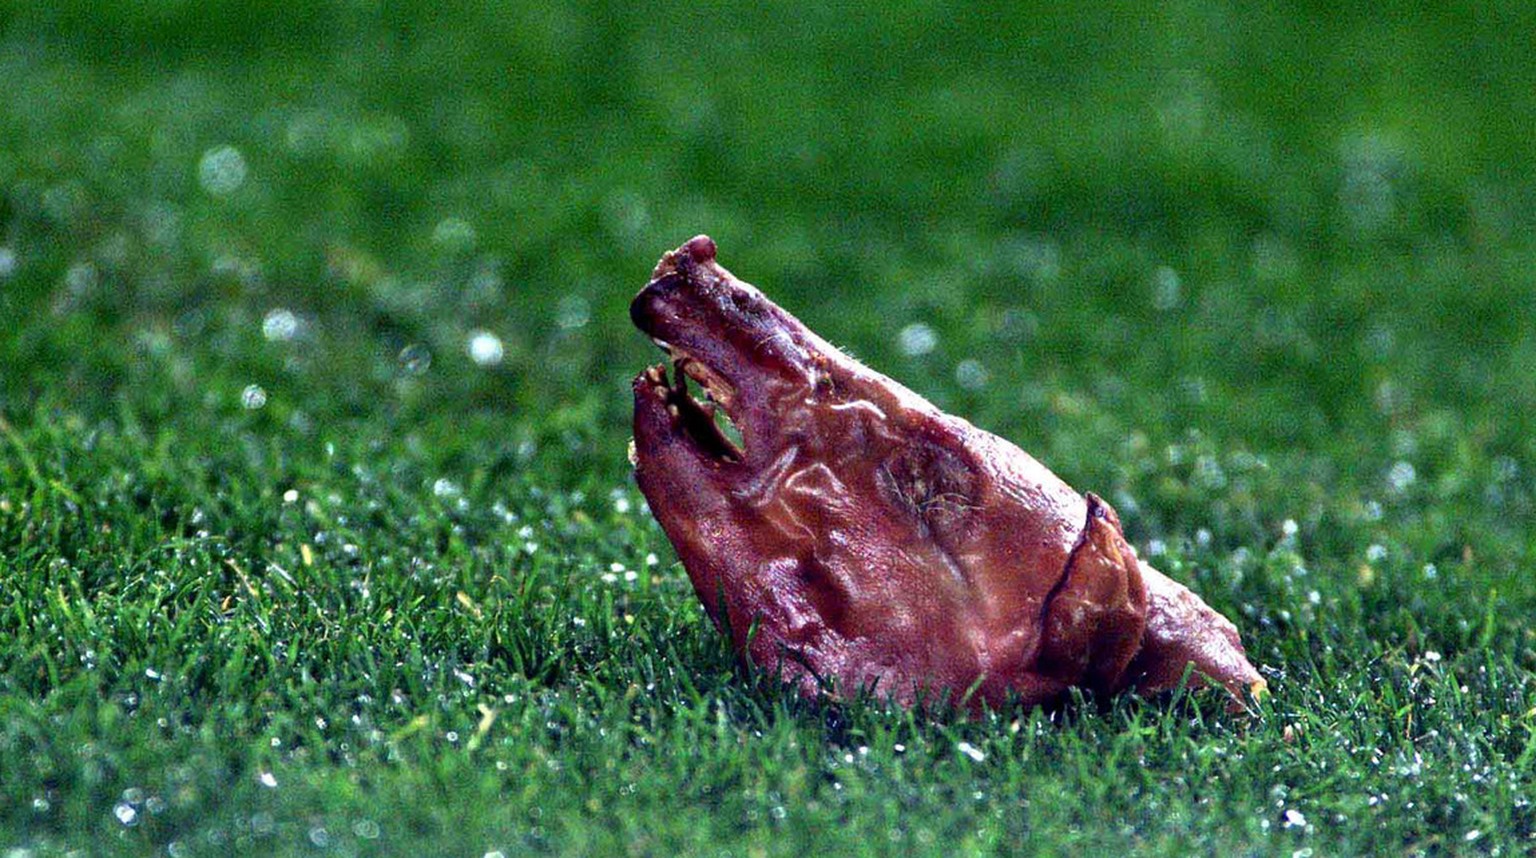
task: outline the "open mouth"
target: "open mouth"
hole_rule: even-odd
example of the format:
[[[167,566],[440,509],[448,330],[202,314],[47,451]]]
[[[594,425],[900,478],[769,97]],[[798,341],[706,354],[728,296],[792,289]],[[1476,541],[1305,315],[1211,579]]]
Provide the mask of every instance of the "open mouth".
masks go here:
[[[647,368],[644,378],[665,401],[668,414],[677,430],[691,440],[697,448],[716,459],[725,462],[741,462],[744,457],[742,436],[730,413],[736,400],[734,388],[717,372],[704,363],[668,343],[656,339],[657,345],[667,351],[673,362],[670,380],[664,363]],[[698,385],[703,399],[696,397],[689,390],[689,378]]]

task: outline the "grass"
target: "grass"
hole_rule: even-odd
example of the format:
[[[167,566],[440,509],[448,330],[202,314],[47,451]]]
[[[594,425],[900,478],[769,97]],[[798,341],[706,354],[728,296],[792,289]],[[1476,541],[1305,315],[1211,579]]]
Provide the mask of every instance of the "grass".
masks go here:
[[[1085,850],[1207,854],[1524,853],[1536,837],[1536,535],[1536,210],[1528,131],[1536,114],[1518,12],[1460,5],[1353,13],[1212,5],[986,12],[916,2],[902,15],[786,5],[691,11],[638,5],[515,6],[85,4],[0,6],[0,834],[9,854],[523,854],[1075,853]],[[628,379],[656,354],[628,325],[624,306],[661,251],[702,230],[718,239],[723,262],[871,364],[1034,453],[1074,485],[1109,496],[1142,552],[1236,620],[1275,693],[1256,718],[1233,717],[1206,696],[1094,700],[966,718],[800,701],[738,666],[707,621],[627,474]]]

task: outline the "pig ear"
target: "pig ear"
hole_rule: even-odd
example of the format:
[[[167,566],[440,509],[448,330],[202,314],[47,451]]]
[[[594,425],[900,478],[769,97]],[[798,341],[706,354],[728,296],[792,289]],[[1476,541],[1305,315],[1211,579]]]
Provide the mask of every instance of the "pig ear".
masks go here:
[[[1191,681],[1198,685],[1214,682],[1223,686],[1240,701],[1245,689],[1257,698],[1264,693],[1267,684],[1248,660],[1235,626],[1187,588],[1167,577],[1149,565],[1141,562],[1140,567],[1148,592],[1147,624],[1141,651],[1130,667],[1127,677],[1139,692],[1149,694],[1176,688],[1183,680],[1187,669],[1192,669]]]
[[[1137,559],[1123,537],[1117,516],[1107,504],[1091,493],[1087,495],[1088,517],[1059,582],[1047,597],[1042,626],[1037,672],[1054,679],[1106,691],[1116,691],[1142,640],[1147,612],[1147,594]]]

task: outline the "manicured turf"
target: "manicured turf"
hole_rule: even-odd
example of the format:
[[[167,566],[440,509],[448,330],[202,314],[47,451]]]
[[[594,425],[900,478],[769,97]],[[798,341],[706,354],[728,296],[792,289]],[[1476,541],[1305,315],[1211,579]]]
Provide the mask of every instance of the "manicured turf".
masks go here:
[[[10,854],[804,854],[1130,851],[1173,854],[1520,853],[1536,847],[1536,174],[1536,73],[1510,9],[1408,5],[1349,14],[1208,4],[988,11],[929,3],[878,13],[790,4],[728,8],[227,4],[65,2],[0,9],[0,844]],[[1209,695],[1072,701],[1054,711],[997,711],[982,720],[799,701],[735,664],[627,474],[628,380],[658,353],[629,327],[625,307],[661,252],[700,231],[716,237],[723,261],[838,343],[949,409],[1022,444],[1074,485],[1111,499],[1143,554],[1235,619],[1275,693],[1254,718],[1230,715]]]

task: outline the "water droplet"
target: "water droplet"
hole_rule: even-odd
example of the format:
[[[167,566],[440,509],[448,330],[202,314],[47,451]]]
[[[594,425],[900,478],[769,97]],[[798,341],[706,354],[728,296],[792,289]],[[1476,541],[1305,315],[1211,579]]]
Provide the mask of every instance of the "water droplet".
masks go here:
[[[243,156],[237,148],[225,145],[209,149],[201,157],[198,167],[199,184],[209,193],[216,196],[226,195],[238,189],[246,181],[248,169]]]
[[[929,354],[936,348],[939,340],[937,333],[928,325],[920,322],[909,324],[898,333],[898,345],[903,354],[913,357]]]
[[[970,390],[979,390],[985,387],[990,379],[990,374],[983,364],[974,359],[964,359],[956,366],[955,373],[956,382],[963,388]]]
[[[252,384],[243,389],[241,396],[241,405],[248,410],[257,410],[263,408],[267,403],[267,393],[260,385]]]
[[[356,835],[361,838],[370,840],[379,838],[381,834],[380,826],[374,821],[370,819],[362,819],[353,824],[353,830]]]
[[[67,271],[65,277],[65,286],[71,296],[81,296],[90,291],[95,287],[98,281],[98,271],[95,265],[88,261],[73,264]]]
[[[477,239],[477,235],[473,226],[463,219],[456,217],[448,217],[439,222],[433,230],[432,241],[448,250],[467,250],[473,247]]]
[[[1181,302],[1181,279],[1178,273],[1173,268],[1166,266],[1161,266],[1153,273],[1153,306],[1160,311],[1169,311],[1177,308]]]
[[[1386,225],[1396,213],[1396,191],[1394,184],[1404,169],[1404,154],[1393,142],[1378,134],[1351,135],[1341,142],[1342,181],[1338,195],[1339,205],[1352,225],[1361,231],[1370,232]]]
[[[471,333],[467,347],[468,354],[477,365],[488,367],[500,364],[504,357],[504,347],[500,338],[490,332],[482,330],[478,330]]]
[[[398,359],[404,372],[409,375],[418,376],[423,374],[430,368],[432,360],[431,352],[426,346],[419,344],[410,344],[403,348],[398,355]]]
[[[274,308],[265,315],[262,328],[264,337],[269,341],[278,342],[288,341],[294,338],[298,329],[298,320],[295,314],[284,308]]]
[[[113,811],[114,815],[122,825],[131,827],[137,825],[139,815],[137,810],[129,804],[125,802],[119,802],[114,806]]]
[[[575,295],[568,295],[560,300],[556,312],[556,323],[560,328],[568,330],[584,327],[590,320],[590,307],[588,302],[585,298]]]
[[[635,192],[627,190],[619,190],[609,195],[604,201],[603,207],[606,224],[617,235],[632,238],[640,234],[649,222],[649,213],[644,198]]]

